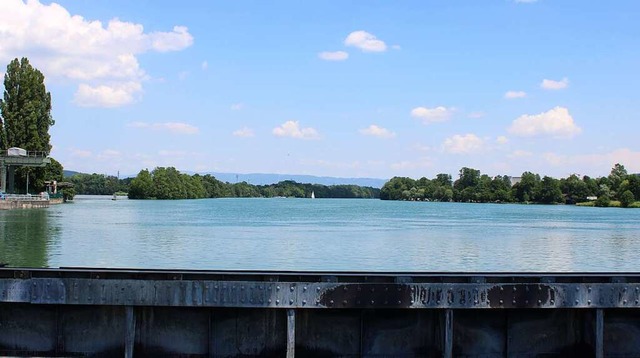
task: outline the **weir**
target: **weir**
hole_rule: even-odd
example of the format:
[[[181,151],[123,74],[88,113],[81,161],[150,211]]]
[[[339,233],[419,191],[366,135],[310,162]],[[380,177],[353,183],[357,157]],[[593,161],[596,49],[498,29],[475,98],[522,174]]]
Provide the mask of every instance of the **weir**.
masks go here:
[[[253,356],[298,357],[340,356],[345,357],[535,357],[640,357],[640,274],[602,273],[418,273],[186,271],[77,268],[45,269],[0,268],[0,355],[75,356],[156,356],[249,357]]]

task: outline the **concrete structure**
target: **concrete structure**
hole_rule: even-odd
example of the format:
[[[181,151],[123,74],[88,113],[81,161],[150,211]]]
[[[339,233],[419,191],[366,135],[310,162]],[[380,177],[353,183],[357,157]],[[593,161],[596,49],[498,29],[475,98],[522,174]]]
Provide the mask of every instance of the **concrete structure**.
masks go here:
[[[337,356],[356,357],[450,357],[454,356],[495,357],[547,356],[558,357],[640,357],[640,274],[507,274],[244,272],[110,270],[94,269],[26,269],[0,268],[0,355],[54,355],[236,357],[242,356],[311,357]]]
[[[47,157],[47,153],[43,152],[27,152],[23,149],[19,148],[11,148],[8,150],[0,153],[0,192],[5,193],[13,193],[15,189],[13,183],[14,172],[16,167],[43,167],[51,162],[51,159]]]

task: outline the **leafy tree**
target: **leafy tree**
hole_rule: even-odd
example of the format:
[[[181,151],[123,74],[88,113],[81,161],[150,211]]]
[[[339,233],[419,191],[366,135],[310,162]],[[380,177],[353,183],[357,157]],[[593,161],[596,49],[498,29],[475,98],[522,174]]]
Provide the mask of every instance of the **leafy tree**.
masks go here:
[[[128,192],[128,197],[131,199],[148,199],[154,197],[154,184],[153,179],[150,172],[146,169],[140,171],[136,177],[131,182]]]
[[[539,186],[536,192],[537,196],[536,201],[547,204],[558,203],[563,202],[562,190],[561,192],[559,181],[555,179],[548,176],[545,176],[539,184]]]
[[[535,200],[535,190],[539,183],[540,179],[539,175],[529,172],[524,172],[521,177],[521,181],[512,187],[513,195],[516,200],[520,202],[527,202]]]
[[[626,208],[627,207],[635,201],[635,199],[634,194],[629,190],[625,190],[620,196],[620,202],[621,206]]]
[[[8,66],[4,78],[4,86],[3,99],[0,99],[0,149],[6,150],[11,147],[19,147],[29,151],[38,151],[48,155],[51,148],[49,129],[55,123],[51,115],[51,95],[46,89],[44,83],[44,75],[38,70],[31,66],[27,58],[19,59],[15,58]],[[25,185],[27,174],[36,190],[44,190],[44,181],[52,179],[44,176],[52,171],[50,169],[24,167],[16,170],[16,186],[21,187]]]

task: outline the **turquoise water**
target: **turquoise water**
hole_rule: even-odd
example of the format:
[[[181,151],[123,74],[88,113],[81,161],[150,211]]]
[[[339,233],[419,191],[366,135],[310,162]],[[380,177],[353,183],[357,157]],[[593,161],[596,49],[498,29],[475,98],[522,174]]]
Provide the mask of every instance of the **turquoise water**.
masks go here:
[[[531,272],[640,271],[640,210],[557,206],[439,203],[344,199],[216,199],[173,201],[154,201],[112,200],[108,197],[78,196],[74,203],[54,206],[47,209],[8,211],[0,211],[0,261],[15,266],[51,267],[69,266],[192,269],[274,270],[428,271],[527,271]]]

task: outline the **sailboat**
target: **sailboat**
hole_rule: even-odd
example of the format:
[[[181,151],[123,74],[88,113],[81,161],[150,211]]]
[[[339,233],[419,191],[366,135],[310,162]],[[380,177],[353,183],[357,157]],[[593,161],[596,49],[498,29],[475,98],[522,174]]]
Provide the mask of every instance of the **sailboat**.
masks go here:
[[[315,199],[315,194],[313,190],[311,194],[311,199]]]

